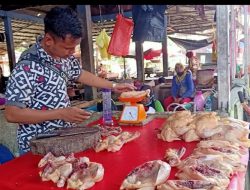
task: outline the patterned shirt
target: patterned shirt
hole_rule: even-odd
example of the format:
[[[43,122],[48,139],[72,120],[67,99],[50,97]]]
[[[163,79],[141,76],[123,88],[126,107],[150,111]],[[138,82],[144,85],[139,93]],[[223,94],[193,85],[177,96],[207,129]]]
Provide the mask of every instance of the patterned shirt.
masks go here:
[[[70,105],[70,101],[67,92],[67,83],[73,81],[77,80],[81,73],[80,63],[73,55],[66,59],[54,60],[41,46],[41,41],[43,37],[39,36],[35,45],[34,45],[22,54],[18,62],[13,70],[7,85],[6,94],[7,101],[5,105],[13,105],[22,108],[27,108],[39,110],[48,110],[69,107]],[[17,132],[17,139],[19,147],[22,151],[26,152],[30,150],[30,139],[41,133],[46,133],[61,127],[70,127],[72,123],[61,120],[54,120],[52,121],[45,121],[41,123],[33,124],[18,124],[20,125]],[[40,60],[45,61],[58,69],[63,71],[67,76],[66,80],[53,70],[50,69],[37,61],[33,61],[22,59],[27,53],[35,54]]]

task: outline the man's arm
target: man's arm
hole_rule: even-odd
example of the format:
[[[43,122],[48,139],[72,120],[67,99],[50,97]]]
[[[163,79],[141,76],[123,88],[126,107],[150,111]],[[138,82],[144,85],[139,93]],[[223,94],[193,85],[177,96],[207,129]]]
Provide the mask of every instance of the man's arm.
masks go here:
[[[91,86],[99,88],[107,88],[112,89],[117,92],[127,91],[134,90],[135,88],[132,84],[124,83],[117,83],[117,84],[99,77],[85,70],[83,71],[82,71],[78,79],[78,82]]]
[[[245,103],[240,104],[242,105],[245,112],[249,115],[250,115],[250,107]]]
[[[108,88],[112,89],[113,85],[113,82],[106,80],[102,78],[98,77],[95,75],[85,70],[83,70],[80,75],[78,79],[78,82],[83,83],[87,85],[99,88]]]
[[[51,110],[38,110],[26,108],[20,108],[16,106],[5,105],[5,118],[6,118],[8,122],[17,123],[31,124],[40,123],[46,121],[54,120],[59,119],[66,121],[78,123],[82,122],[90,117],[91,113],[75,107],[71,107],[55,109]]]

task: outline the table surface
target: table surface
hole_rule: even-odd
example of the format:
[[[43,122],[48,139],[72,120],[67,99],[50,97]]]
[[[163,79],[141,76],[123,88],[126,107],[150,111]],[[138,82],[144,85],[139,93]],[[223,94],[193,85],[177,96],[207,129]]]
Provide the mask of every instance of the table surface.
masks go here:
[[[158,139],[156,135],[158,130],[166,119],[160,118],[156,118],[145,126],[141,127],[129,126],[123,126],[123,131],[139,131],[142,135],[137,139],[124,145],[121,150],[115,153],[104,151],[97,153],[92,150],[89,150],[75,154],[76,157],[85,156],[89,157],[91,161],[103,164],[105,171],[103,180],[95,184],[91,190],[118,190],[122,182],[128,173],[136,167],[148,161],[158,159],[162,160],[165,154],[166,148],[179,148],[183,146],[187,148],[187,152],[185,153],[184,158],[191,154],[197,143],[197,142],[186,143],[183,141],[176,141],[169,143]],[[26,190],[65,189],[67,188],[57,188],[53,182],[42,182],[38,174],[39,168],[38,170],[37,164],[42,157],[28,153],[9,162],[0,166],[0,188],[5,190],[10,189]],[[176,172],[176,168],[172,168],[169,179],[173,179]]]

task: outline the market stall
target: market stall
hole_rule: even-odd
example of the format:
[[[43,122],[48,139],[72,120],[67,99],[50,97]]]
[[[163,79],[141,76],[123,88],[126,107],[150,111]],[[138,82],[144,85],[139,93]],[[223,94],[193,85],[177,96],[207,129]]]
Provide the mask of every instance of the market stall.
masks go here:
[[[190,142],[188,143],[182,140],[179,141],[167,142],[157,138],[157,134],[166,120],[166,114],[156,116],[152,121],[144,126],[133,126],[131,125],[122,127],[123,131],[135,132],[136,131],[140,133],[140,135],[136,140],[124,145],[120,151],[116,152],[110,152],[106,151],[96,152],[91,149],[74,154],[77,157],[87,156],[92,162],[96,162],[102,164],[104,168],[104,176],[102,180],[96,183],[92,189],[107,189],[114,190],[118,189],[129,172],[139,165],[151,160],[164,160],[166,149],[172,148],[173,149],[178,149],[181,147],[186,147],[186,152],[182,159],[184,159],[190,155],[196,147],[198,142]],[[65,188],[57,188],[53,182],[49,181],[42,181],[39,175],[38,163],[42,156],[34,155],[31,153],[27,154],[0,166],[0,189],[15,189],[24,190],[35,189],[39,190],[46,189],[67,189]],[[244,190],[244,180],[245,172],[237,172],[230,178],[230,184],[228,189],[233,190]],[[177,171],[177,167],[172,167],[168,180],[175,179],[175,175]],[[247,154],[242,157],[242,163],[247,164],[248,158],[248,151]],[[102,123],[102,118],[100,118],[89,125],[91,126]],[[115,126],[117,124],[115,119]]]
[[[184,147],[186,151],[183,157],[178,159],[184,159],[190,156],[201,142],[213,136],[217,140],[226,141],[225,143],[229,151],[226,159],[230,161],[231,151],[236,159],[230,162],[228,166],[222,165],[228,171],[227,175],[222,175],[220,170],[218,176],[224,179],[228,190],[244,190],[244,179],[248,162],[249,153],[245,147],[249,147],[249,139],[244,138],[248,133],[248,124],[230,119],[217,121],[218,118],[208,112],[207,114],[216,120],[216,124],[213,125],[214,120],[198,127],[189,119],[197,117],[193,115],[187,118],[176,119],[171,123],[166,124],[166,121],[170,120],[167,113],[151,115],[153,120],[146,119],[145,109],[143,113],[147,122],[141,121],[140,126],[127,122],[130,120],[122,118],[126,121],[125,125],[118,122],[118,117],[114,118],[115,127],[120,127],[123,131],[132,132],[137,132],[141,134],[130,142],[125,144],[120,150],[114,152],[102,151],[98,152],[92,149],[82,151],[75,154],[76,158],[86,156],[93,162],[102,164],[104,171],[104,175],[103,179],[97,182],[92,189],[108,189],[112,190],[119,189],[123,181],[129,173],[138,166],[146,162],[153,160],[161,160],[166,161],[166,149],[178,149]],[[58,188],[52,181],[42,181],[39,172],[38,164],[42,157],[29,153],[0,166],[0,189],[18,189],[22,190],[37,189],[66,189],[66,187]],[[220,51],[218,55],[219,82],[219,106],[220,112],[230,113],[232,99],[230,99],[230,76],[228,60],[228,47],[224,48],[223,44],[228,44],[230,40],[224,37],[226,28],[221,32],[222,24],[218,30],[218,46]],[[80,45],[86,50],[88,56],[82,56],[82,60],[85,65],[85,69],[94,72],[92,45],[92,36],[88,34],[92,30],[88,30],[84,37],[88,43]],[[180,171],[173,165],[168,180],[178,179],[187,180],[200,180],[192,176],[185,176],[185,171],[176,178],[176,174]],[[85,28],[90,28],[90,19],[87,19],[90,15],[90,9],[78,5],[77,9],[82,17],[87,20],[84,24]],[[225,23],[229,16],[229,9],[224,7],[220,8],[217,7],[218,15],[218,23]],[[137,57],[138,67],[142,72],[141,76],[144,76],[143,64],[138,59],[143,56],[142,43],[137,43],[136,51],[138,55]],[[136,114],[137,120],[142,115],[137,105],[133,104],[133,113],[128,111],[127,117],[133,120]],[[219,185],[214,176],[209,175],[203,170],[199,174],[206,179],[213,179],[217,184],[210,183],[210,185]],[[213,148],[209,150],[203,147],[199,151],[216,151],[220,155],[225,153],[223,148],[219,150]],[[88,125],[89,127],[103,123],[101,118]],[[88,89],[85,97],[91,98],[95,94]],[[235,52],[232,51],[231,64],[235,66]],[[89,103],[83,105],[78,102],[76,106],[81,108],[90,106]],[[180,123],[173,126],[171,126],[175,121]],[[245,54],[245,65],[247,62],[248,58]],[[207,136],[212,130],[214,135]],[[74,144],[81,144],[76,139]],[[234,67],[230,70],[234,75]],[[246,7],[243,8],[246,17]],[[201,129],[207,129],[203,134]],[[243,138],[245,144],[240,144]],[[230,15],[234,15],[234,8]],[[210,169],[213,175],[215,170]],[[164,87],[169,90],[169,85]],[[218,167],[217,162],[213,167]],[[249,39],[245,36],[245,42]],[[176,130],[180,130],[178,136]],[[229,144],[230,140],[232,140],[233,144]],[[195,123],[200,120],[196,118]],[[246,25],[247,20],[243,23]],[[222,84],[226,81],[226,85]],[[137,112],[134,108],[138,108]],[[196,131],[200,131],[199,135]],[[205,167],[210,167],[206,164]],[[245,34],[247,32],[245,27]],[[243,60],[241,55],[241,62]],[[182,122],[186,124],[179,124]]]

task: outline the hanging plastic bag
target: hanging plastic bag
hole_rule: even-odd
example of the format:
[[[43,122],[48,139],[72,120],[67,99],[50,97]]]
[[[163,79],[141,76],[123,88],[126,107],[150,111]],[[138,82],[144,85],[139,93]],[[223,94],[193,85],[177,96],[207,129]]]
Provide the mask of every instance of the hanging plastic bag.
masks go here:
[[[110,40],[110,38],[107,34],[104,28],[96,38],[96,43],[98,47],[100,54],[101,58],[104,59],[110,59],[111,57],[111,56],[108,52],[108,48]]]
[[[212,45],[212,58],[211,59],[213,63],[216,63],[217,61],[217,47],[216,40],[213,40]]]
[[[116,17],[116,21],[114,29],[112,34],[110,43],[108,49],[108,53],[112,55],[119,56],[124,56],[128,55],[130,42],[131,36],[133,30],[134,24],[132,19],[126,18],[121,14],[118,14]]]

